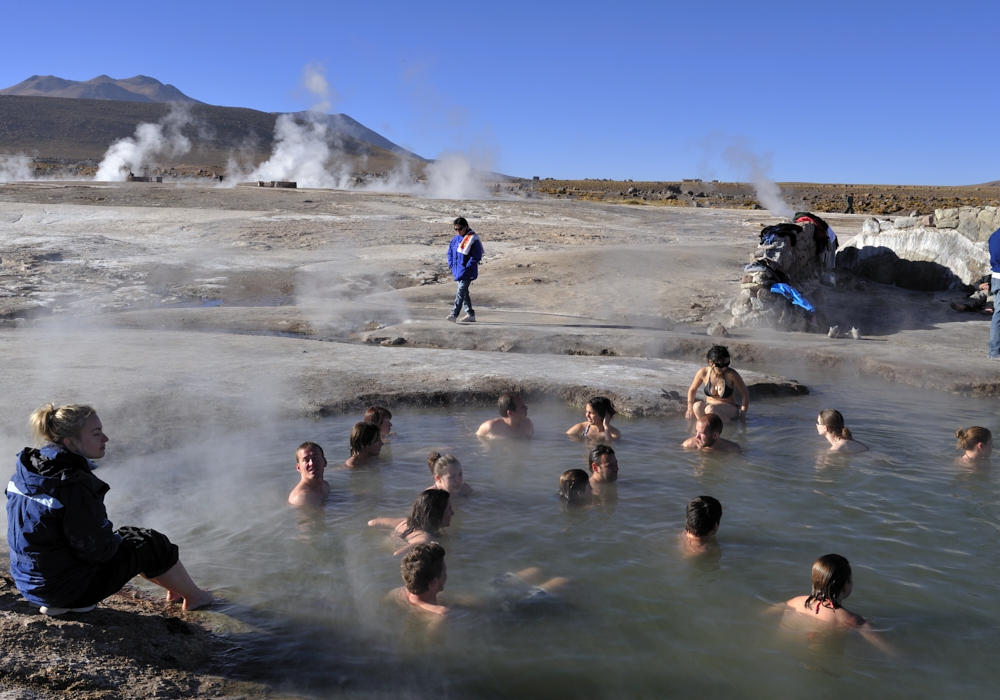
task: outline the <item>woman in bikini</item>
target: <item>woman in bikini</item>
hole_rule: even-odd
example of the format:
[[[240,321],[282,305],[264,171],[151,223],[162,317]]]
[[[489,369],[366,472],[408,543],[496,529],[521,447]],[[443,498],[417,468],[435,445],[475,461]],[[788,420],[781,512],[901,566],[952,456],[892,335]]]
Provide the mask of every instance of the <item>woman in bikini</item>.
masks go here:
[[[851,431],[845,427],[843,415],[838,411],[833,409],[825,409],[817,416],[817,432],[828,440],[831,446],[829,450],[833,452],[852,453],[864,452],[870,449],[865,445],[853,439]]]
[[[614,439],[619,439],[621,435],[620,431],[609,424],[616,412],[612,403],[607,397],[593,397],[586,405],[585,412],[586,420],[573,426],[567,431],[566,435],[577,436],[590,440],[608,441]]]
[[[730,368],[730,357],[727,347],[714,345],[707,354],[708,365],[699,370],[688,390],[686,418],[690,420],[696,420],[708,413],[714,413],[724,420],[732,422],[745,417],[749,404],[748,392],[745,384],[738,372]],[[742,402],[738,406],[735,395],[738,391]],[[699,396],[699,390],[704,394]]]
[[[402,540],[404,544],[394,552],[394,557],[405,553],[418,544],[431,543],[440,533],[440,529],[450,524],[453,512],[450,502],[450,494],[442,489],[430,488],[421,493],[414,503],[409,518],[377,518],[369,521],[368,526],[385,526],[393,528],[392,534]]]

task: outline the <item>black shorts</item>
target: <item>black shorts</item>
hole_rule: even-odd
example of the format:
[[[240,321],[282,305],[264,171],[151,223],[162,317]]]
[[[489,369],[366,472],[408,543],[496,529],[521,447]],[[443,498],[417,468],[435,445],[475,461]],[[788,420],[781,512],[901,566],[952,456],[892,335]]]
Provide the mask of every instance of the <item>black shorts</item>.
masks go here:
[[[177,563],[179,558],[179,550],[166,536],[152,529],[124,526],[116,531],[123,538],[116,553],[111,559],[102,563],[90,584],[77,600],[63,607],[78,608],[93,605],[116,593],[135,576],[141,573],[147,578],[156,578],[165,573]]]

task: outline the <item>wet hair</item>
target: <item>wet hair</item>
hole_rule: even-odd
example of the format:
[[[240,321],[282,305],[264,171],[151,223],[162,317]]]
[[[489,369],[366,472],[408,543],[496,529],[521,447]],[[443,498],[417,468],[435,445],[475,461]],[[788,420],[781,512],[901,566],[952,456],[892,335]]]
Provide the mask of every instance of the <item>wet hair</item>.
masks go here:
[[[361,454],[380,437],[379,427],[373,423],[365,422],[360,422],[355,424],[351,432],[349,441],[350,447],[350,456],[356,456]]]
[[[380,427],[384,420],[393,418],[391,412],[386,408],[379,406],[370,406],[367,410],[363,418],[363,422],[372,423]]]
[[[578,469],[571,469],[562,473],[559,484],[559,494],[561,498],[569,503],[578,503],[582,501],[589,481],[589,476],[584,470]]]
[[[819,557],[814,563],[812,569],[812,593],[805,601],[805,607],[810,609],[812,603],[830,602],[835,608],[840,607],[835,601],[852,577],[852,572],[849,562],[845,557],[835,554],[829,554]]]
[[[313,450],[313,449],[318,450],[321,456],[325,458],[324,452],[322,448],[319,444],[310,441],[306,441],[299,446],[296,451],[296,461],[299,462],[299,453],[304,451]]]
[[[430,471],[433,476],[442,476],[446,474],[450,466],[455,465],[461,466],[460,462],[457,458],[450,454],[442,455],[437,452],[431,452],[428,456],[427,460]]]
[[[965,429],[960,429],[956,431],[957,447],[962,450],[967,451],[974,450],[978,444],[989,442],[992,438],[991,431],[983,427],[977,426],[973,426]]]
[[[590,452],[588,456],[588,467],[593,464],[599,464],[601,457],[607,455],[614,455],[615,451],[610,446],[602,444],[597,444]]]
[[[608,398],[602,396],[598,396],[590,399],[588,403],[594,411],[602,418],[606,416],[613,417],[616,413],[612,403]]]
[[[834,409],[825,409],[820,412],[818,416],[820,423],[826,427],[828,431],[834,435],[846,440],[853,440],[851,431],[844,426],[844,419],[841,413]]]
[[[707,537],[721,520],[722,514],[722,507],[720,502],[712,496],[700,496],[693,499],[687,504],[686,511],[685,527],[686,531],[697,537]]]
[[[427,543],[414,546],[403,558],[400,566],[402,578],[407,591],[416,595],[424,593],[429,589],[431,582],[440,577],[444,570],[444,562],[445,550],[439,543]]]
[[[94,408],[88,405],[79,405],[73,404],[61,406],[57,408],[51,402],[41,406],[30,415],[29,426],[31,433],[36,445],[40,446],[47,442],[62,445],[65,438],[70,437],[76,438],[80,436],[85,421],[96,412]]]
[[[722,419],[717,414],[711,413],[706,413],[701,417],[707,421],[707,426],[710,432],[714,432],[721,435],[724,429],[724,425]]]
[[[721,368],[726,367],[730,364],[730,356],[727,346],[713,345],[707,353],[706,357],[709,362]]]
[[[454,220],[453,225],[458,226],[464,228],[468,228],[468,223],[464,217],[459,217]]]
[[[517,400],[521,397],[516,393],[504,393],[498,398],[497,405],[498,410],[501,417],[506,417],[509,411],[516,411],[517,407]]]
[[[400,535],[404,539],[413,532],[424,531],[433,535],[438,533],[448,505],[450,494],[446,491],[440,489],[432,488],[424,491],[418,496],[414,503],[409,517],[406,522],[406,528]]]

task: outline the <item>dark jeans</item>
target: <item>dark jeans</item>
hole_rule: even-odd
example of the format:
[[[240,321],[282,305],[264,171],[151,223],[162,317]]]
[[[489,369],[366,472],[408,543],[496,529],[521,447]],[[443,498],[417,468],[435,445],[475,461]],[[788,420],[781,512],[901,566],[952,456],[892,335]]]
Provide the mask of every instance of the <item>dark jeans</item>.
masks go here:
[[[451,315],[457,317],[459,312],[463,307],[468,315],[473,316],[475,315],[472,305],[469,289],[472,280],[459,280],[457,283],[457,292],[454,305],[453,310]]]
[[[995,278],[991,278],[991,290],[994,295],[994,310],[991,322],[990,336],[988,350],[989,357],[994,358],[1000,357],[1000,304],[997,303],[996,295],[1000,292],[1000,279]]]
[[[154,530],[127,526],[119,528],[117,532],[123,539],[115,555],[107,561],[101,564],[97,573],[85,592],[74,602],[62,607],[77,608],[87,607],[95,604],[116,593],[135,576],[141,573],[148,578],[155,578],[165,573],[179,561],[179,548],[170,542],[166,536]]]

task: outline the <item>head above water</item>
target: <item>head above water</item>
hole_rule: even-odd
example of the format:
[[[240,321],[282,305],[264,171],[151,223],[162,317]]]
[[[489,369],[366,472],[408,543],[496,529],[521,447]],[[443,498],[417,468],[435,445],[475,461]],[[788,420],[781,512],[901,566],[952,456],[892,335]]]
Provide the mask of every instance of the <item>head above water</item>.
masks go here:
[[[956,430],[957,448],[966,451],[974,451],[979,444],[987,445],[991,443],[992,439],[991,431],[983,427],[977,426],[970,426],[972,427]]]
[[[724,368],[729,366],[731,359],[727,346],[713,345],[709,350],[706,357],[709,364],[719,368]]]
[[[825,427],[828,432],[837,437],[847,440],[852,440],[852,435],[850,430],[845,427],[844,419],[841,413],[834,409],[824,409],[818,414],[817,424]]]
[[[370,448],[381,439],[380,431],[378,426],[372,423],[366,422],[359,422],[354,425],[351,432],[349,440],[351,456],[355,456],[367,454],[371,452]]]
[[[413,532],[422,531],[437,535],[441,527],[447,526],[450,522],[451,513],[450,502],[450,494],[444,490],[433,488],[424,491],[418,496],[413,505],[410,515],[407,519],[406,528],[402,534],[403,539]]]
[[[444,557],[446,552],[440,544],[436,543],[416,544],[403,558],[400,565],[402,577],[406,590],[412,594],[419,595],[427,592],[433,582],[442,576],[444,569]]]
[[[588,490],[590,487],[589,475],[586,471],[579,469],[571,469],[562,473],[559,484],[559,494],[562,499],[571,504],[583,503],[587,498]]]
[[[367,410],[363,418],[363,422],[372,423],[380,427],[380,430],[383,437],[387,435],[391,429],[391,422],[392,414],[388,409],[380,406],[370,406]]]
[[[686,508],[685,530],[695,537],[706,537],[712,534],[718,527],[721,521],[722,513],[721,503],[712,496],[700,496],[691,500]]]
[[[588,464],[591,474],[597,477],[597,480],[607,482],[613,482],[617,480],[619,469],[615,452],[610,446],[602,444],[597,444],[590,452],[588,456]]]
[[[846,558],[837,554],[830,554],[819,557],[812,566],[812,592],[805,602],[805,607],[809,608],[811,603],[829,602],[835,607],[839,607],[839,602],[850,590],[845,591],[852,582],[852,572],[850,564]]]
[[[700,444],[705,447],[712,447],[723,431],[724,427],[722,419],[717,415],[713,413],[708,413],[698,419],[695,426],[696,432],[696,437],[700,437]]]
[[[427,459],[429,468],[435,480],[436,487],[450,493],[461,488],[464,482],[462,466],[459,460],[451,454],[442,455],[436,452],[431,452]]]
[[[502,394],[498,399],[497,408],[500,416],[504,418],[515,418],[521,411],[523,406],[525,415],[527,407],[520,395],[512,392]]]
[[[320,457],[325,457],[323,449],[319,444],[310,441],[306,441],[299,446],[296,451],[296,457],[297,461],[301,459],[302,454],[311,451],[318,451]]]
[[[604,416],[613,417],[616,413],[616,412],[610,399],[609,398],[601,396],[591,398],[586,405],[603,420]]]

